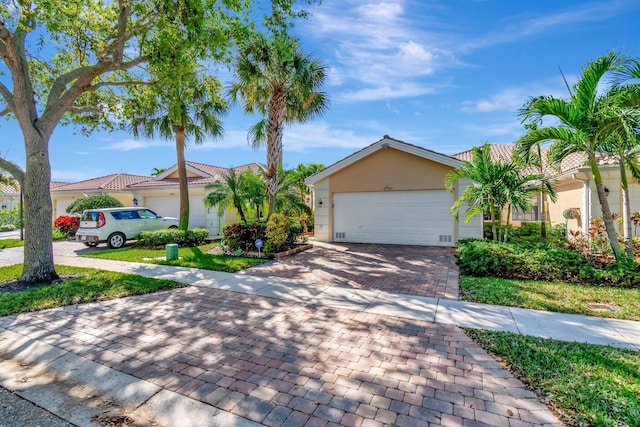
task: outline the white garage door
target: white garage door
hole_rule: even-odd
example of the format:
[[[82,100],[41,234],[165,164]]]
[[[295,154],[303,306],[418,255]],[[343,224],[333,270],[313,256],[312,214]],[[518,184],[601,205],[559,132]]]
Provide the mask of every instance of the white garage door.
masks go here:
[[[62,215],[67,215],[66,210],[68,206],[76,200],[77,199],[58,199],[56,202],[56,207],[55,216],[56,218]]]
[[[437,246],[454,246],[454,221],[449,214],[449,210],[453,203],[453,195],[445,191],[432,190],[430,191],[398,191],[347,193],[336,193],[333,198],[334,226],[333,240],[337,242],[403,244]]]
[[[215,215],[208,215],[205,207],[203,198],[199,196],[190,196],[189,200],[190,204],[189,228],[207,228],[212,236],[219,236],[220,232],[219,220],[214,209]],[[179,196],[146,196],[146,206],[158,214],[164,216],[179,218]]]

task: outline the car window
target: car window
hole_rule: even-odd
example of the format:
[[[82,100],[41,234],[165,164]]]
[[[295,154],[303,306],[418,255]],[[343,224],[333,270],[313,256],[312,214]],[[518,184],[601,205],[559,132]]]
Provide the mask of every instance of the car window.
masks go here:
[[[140,218],[146,219],[147,218],[157,218],[157,215],[152,211],[148,209],[143,209],[145,210],[140,210],[138,211]]]
[[[82,213],[81,221],[98,221],[99,213],[100,212],[92,211],[86,211]]]
[[[117,220],[135,219],[139,219],[139,216],[137,211],[133,210],[131,211],[117,211],[111,212],[112,217]]]

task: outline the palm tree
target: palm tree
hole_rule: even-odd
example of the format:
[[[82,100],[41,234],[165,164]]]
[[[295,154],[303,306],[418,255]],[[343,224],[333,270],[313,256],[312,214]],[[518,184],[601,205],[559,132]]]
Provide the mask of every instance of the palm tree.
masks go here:
[[[311,209],[305,202],[304,196],[300,192],[298,186],[298,176],[294,169],[288,170],[279,169],[277,176],[277,186],[275,203],[276,211],[285,213],[286,214],[292,214],[311,213]]]
[[[618,240],[597,160],[597,154],[603,151],[603,147],[616,128],[609,127],[609,122],[615,119],[615,114],[606,99],[611,92],[610,88],[603,93],[599,92],[600,84],[606,75],[611,75],[627,66],[631,60],[624,56],[613,52],[587,64],[580,78],[574,87],[568,100],[557,98],[549,95],[531,99],[520,111],[523,123],[541,123],[543,117],[550,116],[554,117],[561,123],[555,126],[535,127],[529,130],[518,142],[523,151],[529,151],[535,144],[551,142],[550,158],[557,163],[572,153],[582,152],[586,154],[596,188],[608,238],[615,256],[619,258],[622,252]]]
[[[302,51],[297,40],[287,35],[276,34],[271,41],[262,36],[258,36],[243,48],[235,66],[236,81],[229,90],[232,101],[242,100],[244,112],[261,115],[262,119],[249,129],[249,140],[256,149],[267,143],[267,161],[266,180],[268,199],[268,214],[274,213],[276,207],[277,177],[278,168],[282,166],[282,140],[284,125],[296,122],[303,122],[322,115],[328,106],[328,99],[325,93],[319,91],[326,78],[326,67]]]
[[[322,164],[314,163],[304,164],[302,163],[297,165],[295,169],[293,169],[293,173],[295,176],[294,183],[300,195],[300,197],[303,201],[307,201],[311,192],[310,187],[305,183],[305,179],[312,175],[325,169],[327,167]]]
[[[489,146],[486,142],[483,146],[472,148],[472,161],[465,161],[460,168],[450,171],[445,178],[445,186],[449,192],[453,192],[458,181],[464,178],[473,182],[459,196],[450,209],[450,213],[457,222],[459,215],[459,211],[463,204],[469,204],[464,217],[467,222],[477,215],[484,215],[485,211],[489,214],[491,222],[493,240],[498,240],[498,228],[501,228],[502,222],[501,216],[503,207],[507,204],[506,189],[505,191],[506,178],[515,166],[492,160]]]
[[[235,169],[230,169],[222,175],[222,179],[206,186],[211,192],[205,197],[205,205],[208,207],[217,207],[219,215],[222,215],[224,211],[227,207],[232,207],[236,209],[243,223],[247,223],[246,217],[244,212],[248,202],[246,183],[244,175],[238,173]]]
[[[216,79],[209,77],[200,77],[194,72],[181,75],[164,76],[158,85],[139,95],[136,100],[136,107],[144,115],[134,120],[132,128],[135,138],[141,134],[152,138],[157,135],[167,139],[175,138],[180,200],[179,229],[184,230],[188,229],[189,221],[189,197],[185,158],[186,140],[192,137],[196,144],[202,143],[206,136],[219,137],[222,133],[222,124],[219,116],[226,111],[226,103],[219,97],[220,85]]]

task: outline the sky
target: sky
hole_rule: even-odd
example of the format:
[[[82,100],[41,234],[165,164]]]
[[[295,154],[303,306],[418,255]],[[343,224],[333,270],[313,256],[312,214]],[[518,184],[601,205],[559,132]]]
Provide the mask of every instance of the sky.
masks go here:
[[[445,154],[453,154],[483,143],[512,143],[525,132],[516,112],[531,97],[545,95],[567,97],[568,91],[560,70],[570,84],[577,79],[586,63],[614,50],[636,57],[640,57],[640,2],[636,0],[557,1],[553,0],[520,1],[504,0],[325,0],[306,8],[311,14],[306,20],[297,22],[293,31],[300,39],[304,50],[327,66],[328,78],[324,90],[329,96],[330,106],[324,116],[304,124],[284,127],[284,167],[294,167],[300,163],[321,163],[328,166],[381,139],[384,135]],[[85,137],[72,127],[58,126],[50,141],[52,180],[72,182],[120,172],[148,176],[154,168],[170,167],[176,163],[173,141],[137,139],[125,132],[98,133]],[[237,105],[224,118],[224,137],[198,145],[187,144],[186,160],[227,167],[254,162],[266,163],[266,150],[253,150],[247,142],[247,130],[259,117],[244,115]],[[22,136],[16,122],[0,120],[0,155],[21,165],[25,164]],[[223,73],[222,82],[230,83],[231,74]]]

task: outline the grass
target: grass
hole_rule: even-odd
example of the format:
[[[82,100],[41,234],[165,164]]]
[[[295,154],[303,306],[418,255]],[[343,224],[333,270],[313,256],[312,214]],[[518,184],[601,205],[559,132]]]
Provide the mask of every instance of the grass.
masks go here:
[[[461,299],[468,301],[551,311],[640,321],[640,289],[591,286],[561,283],[493,278],[463,276],[460,281],[460,289]],[[587,302],[611,303],[620,308],[616,312],[604,311],[595,311],[587,306]]]
[[[510,370],[531,388],[545,402],[559,413],[563,420],[570,425],[593,426],[640,426],[640,353],[632,351],[590,344],[572,343],[540,338],[522,336],[509,333],[475,330],[467,330],[468,334],[488,351],[496,355],[509,366]]]
[[[61,266],[56,266],[57,273],[62,276],[76,276],[60,283],[37,287],[11,293],[0,293],[0,317],[18,313],[22,313],[75,304],[94,302],[184,287],[187,285],[169,280],[148,278],[136,275],[84,268]],[[20,277],[22,270],[22,264],[0,268],[0,282],[16,280]]]
[[[24,241],[19,239],[13,238],[10,238],[6,239],[0,239],[0,249],[3,249],[15,247],[19,247],[24,246]]]
[[[247,258],[219,255],[207,254],[207,250],[215,246],[217,244],[211,244],[198,247],[179,248],[179,260],[167,261],[159,258],[163,257],[167,254],[164,249],[144,249],[132,247],[110,250],[101,250],[82,255],[87,257],[116,260],[187,267],[218,271],[231,272],[236,272],[240,270],[258,265],[267,262],[263,259]]]

